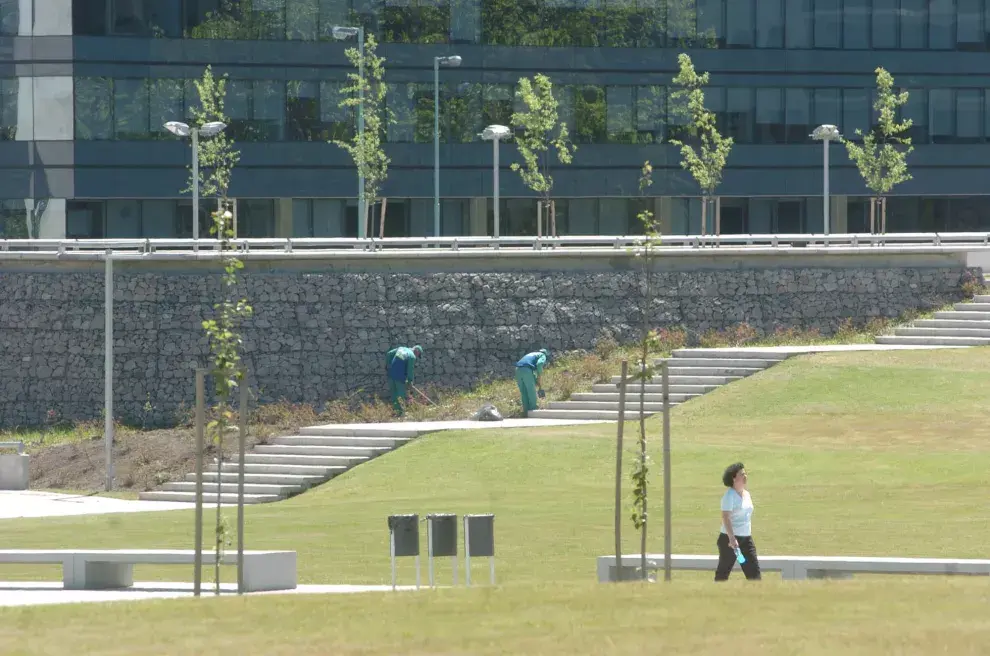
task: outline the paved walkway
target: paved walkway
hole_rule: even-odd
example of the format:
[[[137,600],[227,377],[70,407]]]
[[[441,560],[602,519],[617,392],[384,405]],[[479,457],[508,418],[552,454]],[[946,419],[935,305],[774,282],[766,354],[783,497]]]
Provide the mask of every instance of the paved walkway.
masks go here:
[[[94,603],[192,597],[192,583],[148,582],[136,582],[132,588],[123,590],[63,590],[61,582],[0,582],[0,607],[77,603]],[[391,586],[385,585],[300,585],[295,590],[250,593],[244,596],[303,594],[349,594],[367,592],[392,592]],[[236,595],[236,584],[221,584],[221,595]],[[212,585],[204,582],[202,592],[204,597],[213,595]],[[416,590],[415,586],[397,586],[396,591]]]
[[[138,512],[161,511],[192,508],[193,504],[172,502],[142,501],[85,495],[35,491],[0,491],[0,519],[28,518]]]

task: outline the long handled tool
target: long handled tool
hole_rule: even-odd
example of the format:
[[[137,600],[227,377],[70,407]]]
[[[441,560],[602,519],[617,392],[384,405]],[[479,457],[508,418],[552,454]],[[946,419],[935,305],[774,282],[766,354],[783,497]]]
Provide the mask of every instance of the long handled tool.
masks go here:
[[[421,391],[414,385],[410,383],[409,386],[418,394],[430,404],[435,406],[438,405],[434,402]]]

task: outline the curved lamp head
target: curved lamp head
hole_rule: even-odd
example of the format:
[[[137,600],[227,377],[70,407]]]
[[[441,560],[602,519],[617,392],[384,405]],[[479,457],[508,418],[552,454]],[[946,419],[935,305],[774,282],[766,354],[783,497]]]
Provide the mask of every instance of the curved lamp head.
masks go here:
[[[359,33],[359,28],[355,27],[337,26],[333,26],[331,32],[332,36],[338,40],[344,40],[352,37],[356,37]]]
[[[434,58],[437,63],[441,66],[453,67],[457,67],[461,65],[462,61],[462,57],[455,55],[451,55],[453,56],[437,57]]]
[[[500,140],[509,137],[512,131],[507,127],[502,125],[494,124],[486,127],[480,135],[483,140]]]
[[[823,124],[815,129],[810,136],[816,140],[825,140],[829,141],[834,140],[841,140],[842,136],[839,131],[836,125]]]
[[[206,137],[214,136],[222,131],[227,127],[225,123],[221,122],[208,122],[202,126],[199,130],[200,135]]]
[[[190,127],[185,123],[174,121],[169,121],[164,124],[164,127],[170,132],[178,136],[185,137],[190,136]]]

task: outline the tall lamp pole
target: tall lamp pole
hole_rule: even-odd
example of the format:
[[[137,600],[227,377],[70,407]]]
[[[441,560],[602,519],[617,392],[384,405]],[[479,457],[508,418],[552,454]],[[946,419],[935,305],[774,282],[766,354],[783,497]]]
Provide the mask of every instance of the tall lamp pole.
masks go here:
[[[509,137],[511,132],[508,127],[501,125],[494,124],[486,127],[480,135],[483,140],[491,140],[493,143],[493,190],[494,212],[494,236],[497,240],[500,235],[499,179],[499,144],[501,140]]]
[[[192,145],[193,193],[193,210],[192,214],[193,224],[193,239],[198,240],[200,236],[199,219],[199,167],[198,154],[200,137],[211,137],[217,135],[227,127],[223,122],[209,122],[198,128],[192,128],[186,123],[174,121],[169,121],[163,125],[170,132],[181,137],[191,137]]]
[[[338,40],[344,40],[353,36],[357,38],[359,54],[359,79],[358,130],[359,140],[363,142],[364,132],[364,90],[365,86],[364,69],[364,49],[365,37],[364,28],[360,26],[334,26],[331,31],[333,37]],[[367,236],[366,231],[367,211],[366,207],[364,170],[362,166],[358,166],[359,187],[358,194],[358,237],[363,238]]]
[[[441,222],[439,192],[439,86],[439,69],[441,65],[449,67],[457,67],[461,65],[462,59],[459,55],[440,57],[434,57],[434,165],[434,236],[439,237],[441,233]]]
[[[810,136],[816,140],[821,140],[823,145],[823,230],[825,235],[830,235],[830,200],[829,177],[829,145],[830,141],[841,141],[842,136],[836,126],[827,124],[823,124],[816,128]]]

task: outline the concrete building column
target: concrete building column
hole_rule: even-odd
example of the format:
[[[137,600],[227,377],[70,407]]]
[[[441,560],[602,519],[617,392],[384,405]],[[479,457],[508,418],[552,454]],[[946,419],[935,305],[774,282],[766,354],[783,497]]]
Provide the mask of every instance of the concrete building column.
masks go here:
[[[832,225],[831,229],[833,233],[848,233],[848,196],[832,196],[830,199],[830,217]]]
[[[279,198],[275,200],[275,237],[291,238],[293,235],[293,203],[292,199]]]
[[[488,236],[487,222],[489,202],[489,198],[471,198],[469,202],[469,213],[467,231],[470,236]]]
[[[653,210],[657,219],[659,219],[660,233],[663,235],[670,235],[674,234],[673,230],[672,199],[669,197],[657,197],[653,199]]]

